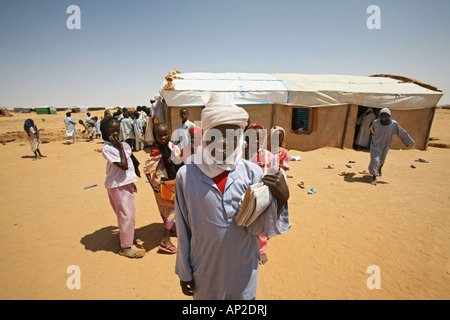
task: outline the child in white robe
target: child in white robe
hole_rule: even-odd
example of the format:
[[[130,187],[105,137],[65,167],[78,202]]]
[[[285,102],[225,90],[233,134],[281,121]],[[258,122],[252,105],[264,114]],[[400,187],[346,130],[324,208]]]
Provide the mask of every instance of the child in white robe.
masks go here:
[[[402,141],[405,146],[408,146],[415,142],[406,131],[394,120],[390,119],[391,113],[388,108],[385,108],[380,111],[379,118],[374,121],[371,129],[372,137],[370,145],[370,156],[371,160],[369,166],[369,171],[373,178],[371,183],[376,186],[377,182],[377,177],[382,175],[381,170],[385,162],[388,152],[391,145],[392,137],[395,133]]]

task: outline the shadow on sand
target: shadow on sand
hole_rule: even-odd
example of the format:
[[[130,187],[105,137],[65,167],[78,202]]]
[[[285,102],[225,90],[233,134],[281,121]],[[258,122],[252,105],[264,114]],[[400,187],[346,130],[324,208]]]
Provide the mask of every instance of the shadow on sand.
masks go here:
[[[119,229],[115,226],[106,226],[90,234],[84,236],[79,242],[84,245],[85,249],[93,252],[102,251],[109,251],[118,254],[120,245],[119,234]],[[163,223],[152,223],[152,224],[139,228],[135,229],[135,239],[139,239],[143,241],[143,246],[146,252],[150,251],[158,247],[162,238],[163,238],[164,230]]]
[[[372,175],[368,174],[366,174],[362,176],[355,177],[356,174],[353,172],[349,172],[351,173],[346,173],[343,175],[344,179],[344,181],[352,183],[354,182],[365,183],[371,184],[372,180]],[[380,181],[378,179],[377,184],[389,184],[388,182]]]

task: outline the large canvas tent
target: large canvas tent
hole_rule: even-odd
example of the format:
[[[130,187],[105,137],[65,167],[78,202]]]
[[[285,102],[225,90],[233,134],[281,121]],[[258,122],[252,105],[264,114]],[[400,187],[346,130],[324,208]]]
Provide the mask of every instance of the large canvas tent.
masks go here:
[[[181,73],[174,71],[167,76],[161,89],[161,93],[166,103],[167,121],[172,131],[180,121],[179,110],[186,107],[189,111],[191,121],[199,121],[203,104],[201,96],[204,91],[214,92],[218,96],[220,101],[233,103],[241,106],[250,114],[250,123],[259,123],[268,129],[277,125],[286,129],[286,147],[304,151],[324,147],[353,148],[357,117],[366,107],[379,108],[389,107],[393,116],[411,135],[415,141],[414,147],[418,149],[426,149],[436,106],[443,93],[434,87],[406,77],[389,75],[361,76],[339,75],[276,74],[250,73]],[[392,148],[402,148],[400,140],[394,136]]]

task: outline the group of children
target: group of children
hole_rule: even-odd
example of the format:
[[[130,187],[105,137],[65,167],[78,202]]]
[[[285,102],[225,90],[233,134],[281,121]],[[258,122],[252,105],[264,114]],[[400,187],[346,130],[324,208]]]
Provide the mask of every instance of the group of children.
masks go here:
[[[169,238],[175,234],[174,189],[175,176],[183,161],[173,161],[172,156],[180,160],[181,154],[179,147],[172,143],[170,134],[167,125],[152,117],[146,109],[139,108],[135,113],[127,110],[121,110],[112,116],[106,111],[100,127],[105,144],[102,150],[102,154],[107,161],[107,175],[105,186],[107,188],[111,204],[118,218],[120,238],[124,237],[127,241],[121,241],[121,247],[119,254],[132,258],[140,258],[146,253],[141,247],[132,248],[132,244],[139,245],[140,241],[135,242],[128,240],[134,236],[134,218],[135,214],[134,203],[134,195],[136,188],[134,183],[137,179],[135,174],[133,179],[124,179],[128,176],[133,176],[134,169],[139,165],[138,160],[130,161],[133,156],[131,151],[137,149],[136,140],[143,132],[148,139],[144,139],[149,143],[150,149],[149,156],[143,167],[143,171],[151,186],[164,224],[164,235],[159,245],[160,250],[169,253],[177,253],[176,248]],[[126,186],[126,192],[118,190],[112,195],[111,190],[119,187]],[[121,160],[128,162],[128,166],[119,165]],[[121,148],[131,152],[120,153]],[[118,205],[123,203],[128,203],[129,207]],[[114,186],[108,181],[117,181]],[[122,174],[126,167],[127,175]],[[128,220],[121,217],[130,216]],[[185,146],[180,146],[184,152]],[[118,128],[116,133],[116,124]]]
[[[127,111],[112,116],[107,109],[102,120],[87,114],[86,122],[79,121],[85,128],[89,139],[101,137],[104,141],[102,153],[107,162],[105,185],[110,203],[118,218],[120,245],[119,254],[131,258],[142,258],[145,254],[142,241],[135,239],[135,196],[137,189],[135,183],[140,176],[139,163],[133,154],[134,140],[144,132],[150,145],[149,155],[143,167],[143,171],[151,186],[164,226],[164,234],[159,246],[160,251],[172,254],[177,253],[175,272],[179,277],[182,292],[197,299],[255,299],[259,264],[268,262],[266,251],[268,238],[285,233],[290,226],[288,211],[289,190],[283,172],[289,169],[289,159],[285,146],[285,129],[275,126],[268,133],[262,125],[250,122],[247,112],[236,105],[224,104],[210,98],[202,112],[201,128],[188,120],[189,114],[187,109],[180,109],[181,122],[172,136],[166,123],[153,119],[143,109],[131,114]],[[392,136],[396,133],[407,147],[415,141],[393,120],[389,109],[384,108],[370,127],[371,134],[369,171],[373,178],[372,184],[376,184],[391,144]],[[260,216],[248,226],[237,225],[235,218],[240,209],[241,200],[249,187],[261,182],[268,187],[273,197],[272,201]],[[24,129],[30,138],[30,146],[36,157],[44,157],[39,150],[39,131],[32,118],[24,122]],[[68,111],[65,118],[67,143],[76,142],[76,122]],[[222,137],[211,151],[212,140],[210,133],[215,129]],[[172,244],[170,237],[178,236],[178,247]],[[136,120],[137,125],[131,124],[131,119]],[[232,150],[231,157],[227,151]]]
[[[107,109],[101,121],[88,113],[86,122],[79,121],[85,128],[89,139],[101,136],[104,141],[102,153],[107,162],[105,185],[110,203],[118,218],[120,245],[119,254],[131,258],[141,258],[146,254],[142,241],[135,239],[135,196],[137,189],[135,183],[140,176],[139,162],[133,155],[136,137],[143,133],[150,148],[148,157],[143,166],[143,171],[152,189],[164,225],[164,233],[159,245],[161,251],[172,254],[177,253],[175,273],[179,276],[182,293],[198,299],[255,299],[258,265],[268,262],[266,251],[268,238],[285,233],[289,227],[288,206],[289,191],[283,171],[289,170],[289,159],[285,146],[286,131],[277,125],[268,132],[261,124],[251,123],[245,110],[235,105],[223,104],[212,99],[206,102],[202,114],[200,128],[190,121],[188,109],[180,109],[181,122],[171,136],[168,125],[151,116],[142,109],[135,112],[125,112],[112,116]],[[393,134],[398,135],[406,146],[415,142],[395,120],[390,119],[390,109],[384,108],[371,126],[370,152],[371,158],[369,170],[375,184],[385,162]],[[262,214],[248,226],[238,225],[234,219],[239,211],[243,197],[249,187],[261,182],[268,187],[273,197],[272,201]],[[30,146],[36,157],[44,157],[39,150],[39,133],[43,129],[38,129],[32,119],[26,119],[24,129],[30,138]],[[76,142],[75,121],[68,112],[65,119],[67,139]],[[177,248],[170,240],[175,235],[179,238]],[[222,136],[211,140],[213,130]]]
[[[100,129],[100,122],[97,116],[91,117],[91,115],[88,111],[87,115],[86,120],[84,123],[80,118],[79,123],[86,129],[82,132],[85,133],[85,138],[89,141],[93,141],[95,134],[95,138],[99,139],[101,134]]]
[[[184,108],[179,112],[182,121],[173,137],[165,123],[150,123],[150,129],[154,140],[143,169],[153,191],[164,225],[164,235],[159,245],[161,251],[177,255],[175,272],[179,277],[182,292],[197,299],[255,299],[258,265],[267,262],[267,239],[286,232],[289,227],[288,206],[289,191],[283,170],[289,170],[289,159],[285,146],[285,130],[280,127],[271,128],[269,135],[261,124],[249,124],[248,115],[245,110],[235,105],[223,104],[213,100],[208,102],[202,112],[201,129],[188,121],[188,112]],[[134,197],[137,190],[135,183],[139,174],[135,167],[140,164],[133,157],[131,148],[122,134],[120,121],[108,115],[101,123],[102,136],[105,142],[102,152],[107,162],[107,177],[105,183],[111,205],[118,219],[121,248],[119,254],[132,258],[141,258],[146,252],[134,238],[134,226],[135,216]],[[383,164],[390,144],[386,145],[394,133],[400,136],[406,145],[414,142],[409,136],[390,116],[389,110],[383,109],[372,130],[374,152],[370,167],[375,180]],[[267,185],[274,199],[259,217],[248,226],[238,226],[234,220],[240,208],[240,201],[248,188],[260,182]],[[216,130],[224,137],[211,153],[207,152],[213,141],[206,139],[211,130]],[[176,234],[178,240],[178,248],[173,244],[170,238]],[[231,147],[233,151],[231,157],[224,151]],[[229,131],[234,133],[229,139]]]
[[[153,141],[151,141],[149,155],[143,166],[143,171],[151,186],[164,224],[164,235],[159,245],[160,250],[169,253],[176,253],[177,249],[169,237],[176,235],[175,222],[175,179],[177,172],[181,166],[194,162],[194,156],[200,154],[202,149],[202,129],[188,119],[190,113],[184,107],[180,112],[181,122],[171,136],[167,125],[163,123],[153,124],[153,121],[149,121],[147,129],[152,131]],[[266,174],[271,167],[289,170],[289,159],[284,148],[284,130],[280,127],[272,128],[269,139],[269,147],[271,139],[276,139],[277,147],[273,149],[274,153],[267,150],[267,141],[264,128],[260,125],[255,124],[247,127],[246,132],[250,136],[246,136],[245,151],[245,159],[257,164],[262,168],[263,174]],[[131,146],[132,142],[129,135],[123,131],[129,130],[128,117],[125,111],[118,119],[116,114],[115,120],[122,119],[119,124],[118,140],[124,145]],[[263,233],[260,237],[261,255],[261,264],[267,262],[266,250],[267,240]],[[103,152],[109,166],[114,162],[115,158],[109,157],[107,153]],[[105,148],[110,150],[111,144],[105,139]],[[256,141],[250,138],[253,132],[259,137]],[[108,130],[104,121],[103,130]],[[103,137],[109,139],[109,135],[105,133]],[[124,213],[116,212],[120,216]]]
[[[85,138],[89,141],[93,141],[95,135],[96,139],[100,138],[101,134],[100,129],[100,121],[97,116],[91,117],[91,115],[88,111],[86,118],[86,121],[80,120],[77,122],[84,127],[83,133],[85,134]],[[71,112],[67,112],[64,121],[66,127],[66,131],[65,135],[67,139],[66,144],[77,143],[77,137],[76,135],[77,131],[75,127],[77,123],[76,120],[71,117]]]

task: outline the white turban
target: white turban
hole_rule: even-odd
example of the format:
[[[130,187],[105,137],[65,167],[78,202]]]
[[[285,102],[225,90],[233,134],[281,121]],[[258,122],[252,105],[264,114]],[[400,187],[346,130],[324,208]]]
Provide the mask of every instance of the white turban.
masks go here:
[[[202,112],[201,119],[201,126],[203,130],[202,153],[198,154],[196,158],[194,158],[194,163],[199,167],[201,171],[209,177],[213,178],[225,171],[229,171],[234,170],[239,161],[242,156],[243,146],[243,131],[247,124],[248,118],[248,114],[244,109],[233,104],[219,103],[216,96],[206,91],[202,96],[205,107]],[[219,163],[212,156],[209,149],[206,145],[207,144],[208,130],[215,127],[223,124],[236,125],[240,127],[238,134],[237,143],[232,154],[228,155],[228,153],[224,163]],[[216,150],[216,155],[222,153],[217,148]]]
[[[385,113],[389,115],[390,117],[391,115],[391,113],[389,109],[388,108],[385,108],[381,109],[379,114]]]
[[[242,108],[232,104],[221,103],[217,101],[217,97],[215,95],[208,92],[202,93],[202,99],[205,104],[205,107],[202,112],[201,117],[201,123],[202,129],[204,133],[209,129],[216,126],[223,124],[227,124],[238,125],[242,130],[246,127],[249,116],[247,112]]]

